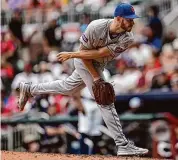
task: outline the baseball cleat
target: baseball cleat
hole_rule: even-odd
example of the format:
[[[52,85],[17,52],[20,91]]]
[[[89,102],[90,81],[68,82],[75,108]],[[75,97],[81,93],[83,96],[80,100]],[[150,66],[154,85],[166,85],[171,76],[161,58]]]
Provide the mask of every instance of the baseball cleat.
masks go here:
[[[30,84],[32,83],[28,83],[22,82],[19,84],[19,88],[18,89],[20,93],[19,96],[18,103],[18,107],[20,111],[24,111],[23,110],[27,102],[29,97],[30,97]]]
[[[142,148],[138,147],[135,146],[133,142],[129,141],[127,145],[123,146],[118,146],[117,156],[138,156],[147,154],[149,150],[147,149]]]

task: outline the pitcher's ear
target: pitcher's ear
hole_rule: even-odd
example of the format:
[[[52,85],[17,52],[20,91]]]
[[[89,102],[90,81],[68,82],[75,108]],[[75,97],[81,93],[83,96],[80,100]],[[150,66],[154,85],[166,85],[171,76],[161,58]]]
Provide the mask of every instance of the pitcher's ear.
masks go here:
[[[122,21],[122,17],[119,16],[115,17],[117,18],[117,21]]]

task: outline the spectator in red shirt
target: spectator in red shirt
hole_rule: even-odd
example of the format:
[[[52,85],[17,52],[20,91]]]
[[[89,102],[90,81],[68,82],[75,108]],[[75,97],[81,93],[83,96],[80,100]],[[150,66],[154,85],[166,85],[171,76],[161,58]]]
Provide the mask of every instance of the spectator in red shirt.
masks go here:
[[[5,93],[6,95],[10,93],[11,89],[10,85],[14,76],[14,71],[12,65],[6,61],[6,59],[3,55],[1,58],[1,79],[5,89],[3,89],[7,92]]]
[[[12,115],[16,113],[20,112],[18,108],[18,106],[16,102],[18,101],[17,96],[18,95],[17,91],[13,90],[10,95],[7,99],[7,100],[4,104],[2,110],[3,110],[3,114],[6,115]]]
[[[11,55],[12,57],[16,48],[14,41],[13,41],[11,36],[10,33],[6,32],[8,33],[1,33],[2,38],[1,43],[1,54],[7,58],[11,57]]]

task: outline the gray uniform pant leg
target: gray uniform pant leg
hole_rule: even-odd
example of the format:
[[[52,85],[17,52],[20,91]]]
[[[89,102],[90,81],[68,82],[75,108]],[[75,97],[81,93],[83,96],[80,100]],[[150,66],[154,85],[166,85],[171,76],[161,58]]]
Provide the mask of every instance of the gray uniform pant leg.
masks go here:
[[[120,122],[119,117],[116,111],[114,104],[110,104],[112,105],[98,105],[101,111],[101,113],[105,123],[107,126],[117,146],[123,145],[127,143],[128,142],[124,134],[123,135],[122,127]],[[92,76],[91,75],[85,67],[83,63],[77,60],[78,61],[74,61],[74,64],[77,71],[84,82],[86,86],[89,90],[92,96],[94,97],[92,88],[93,80]],[[103,78],[104,78],[102,72],[98,67],[97,69],[98,71]]]
[[[49,93],[56,94],[71,95],[77,92],[83,88],[85,87],[85,84],[94,98],[92,89],[93,79],[91,75],[85,67],[83,63],[81,61],[75,60],[74,59],[74,64],[76,69],[72,74],[71,76],[64,80],[59,80],[45,83],[35,84],[30,87],[30,91],[32,95],[49,94]],[[114,104],[113,104],[105,106],[106,105],[98,105],[101,111],[102,115],[103,118],[112,136],[115,141],[116,145],[122,145],[128,142],[124,135],[122,129],[118,115],[115,108]],[[98,69],[98,70],[102,75],[102,71]]]
[[[85,87],[85,85],[81,78],[77,72],[76,70],[72,73],[73,74],[64,80],[58,80],[50,82],[43,83],[37,84],[32,84],[30,88],[30,93],[31,91],[32,96],[43,94],[57,94],[68,95],[72,95],[72,94],[77,92],[83,88]]]

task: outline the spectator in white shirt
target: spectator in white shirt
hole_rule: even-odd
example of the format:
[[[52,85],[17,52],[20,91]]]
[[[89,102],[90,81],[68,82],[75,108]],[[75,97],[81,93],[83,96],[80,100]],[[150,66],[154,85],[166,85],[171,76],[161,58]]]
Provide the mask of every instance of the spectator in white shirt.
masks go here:
[[[50,72],[49,67],[47,62],[43,61],[42,62],[41,61],[39,65],[40,71],[40,72],[38,76],[39,76],[39,81],[40,83],[49,82],[54,80],[53,74]]]
[[[20,82],[31,82],[35,84],[39,82],[38,79],[37,74],[33,73],[32,70],[32,65],[30,64],[26,64],[24,68],[24,72],[18,73],[14,78],[12,82],[11,88],[13,89],[17,89]]]

